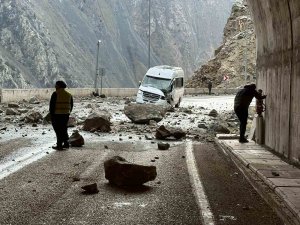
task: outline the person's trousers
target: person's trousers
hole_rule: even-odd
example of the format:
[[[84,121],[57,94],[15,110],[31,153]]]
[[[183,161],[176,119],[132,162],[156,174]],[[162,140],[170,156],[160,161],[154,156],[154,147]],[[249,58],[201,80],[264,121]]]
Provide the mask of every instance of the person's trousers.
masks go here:
[[[247,124],[248,114],[248,108],[242,108],[238,107],[234,109],[235,112],[240,122],[240,139],[244,139],[245,137],[246,128]]]
[[[69,114],[55,114],[51,116],[52,125],[54,130],[56,134],[57,142],[57,146],[62,146],[62,144],[67,142],[69,139],[67,128],[69,118]]]

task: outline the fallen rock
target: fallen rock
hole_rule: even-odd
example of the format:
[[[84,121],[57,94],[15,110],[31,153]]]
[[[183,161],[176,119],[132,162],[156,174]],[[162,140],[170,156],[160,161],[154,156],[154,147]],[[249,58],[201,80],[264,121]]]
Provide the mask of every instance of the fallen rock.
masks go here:
[[[225,125],[221,124],[213,124],[210,126],[210,130],[212,130],[217,133],[228,134],[230,133],[230,131]]]
[[[210,111],[208,115],[209,116],[213,117],[217,117],[218,116],[218,112],[214,109]]]
[[[118,186],[139,186],[149,181],[151,181],[155,179],[157,175],[156,168],[155,166],[147,166],[130,163],[123,158],[119,156],[115,156],[110,159],[106,160],[104,164],[105,174],[105,178],[110,181],[109,182]]]
[[[186,132],[185,132],[180,128],[176,128],[166,127],[163,125],[161,125],[157,130],[156,128],[156,132],[155,136],[157,139],[164,140],[170,137],[174,137],[176,139],[180,139],[186,136]]]
[[[124,108],[124,112],[127,117],[134,123],[139,124],[149,124],[150,121],[153,120],[157,122],[161,121],[164,117],[168,109],[168,106],[163,105],[145,104],[136,104],[132,103],[127,105]]]
[[[75,127],[77,125],[77,121],[75,117],[71,116],[70,115],[68,122],[68,127]]]
[[[8,103],[8,107],[11,108],[19,108],[19,105],[16,103]]]
[[[31,112],[27,114],[24,118],[24,122],[29,123],[36,123],[43,119],[43,115],[42,117],[41,113],[37,112]]]
[[[51,122],[51,115],[49,112],[43,119],[43,123],[44,125],[52,123]]]
[[[81,128],[85,131],[97,131],[95,130],[102,132],[110,132],[111,130],[111,125],[110,121],[111,115],[109,112],[105,111],[96,111],[98,112],[94,112],[88,116],[88,117],[84,122],[83,128]]]
[[[153,140],[153,139],[152,135],[150,135],[146,134],[145,137],[146,140]]]
[[[97,185],[97,183],[93,183],[93,184],[86,185],[81,187],[84,191],[84,193],[89,194],[94,194],[99,192]]]
[[[31,97],[29,101],[30,104],[39,104],[40,102],[37,97],[33,96],[35,97]]]
[[[84,145],[84,137],[83,139],[82,135],[80,135],[78,130],[74,130],[72,134],[69,139],[69,144],[74,147],[82,147],[80,146]]]
[[[168,150],[170,148],[170,144],[169,143],[165,143],[159,142],[158,145],[158,149],[161,150]]]
[[[17,110],[13,108],[7,108],[5,112],[6,115],[20,115],[20,112]]]
[[[198,126],[198,128],[207,129],[207,127],[205,123],[199,123]]]
[[[154,120],[150,120],[149,123],[150,126],[156,126],[157,124],[158,123]]]
[[[18,110],[21,114],[26,113],[30,110],[26,109],[18,109]]]

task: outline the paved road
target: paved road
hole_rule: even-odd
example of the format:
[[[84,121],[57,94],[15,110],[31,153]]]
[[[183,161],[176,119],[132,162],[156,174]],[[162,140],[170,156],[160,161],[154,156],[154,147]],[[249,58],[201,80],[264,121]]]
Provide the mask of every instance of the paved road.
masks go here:
[[[148,224],[196,224],[234,224],[239,225],[266,224],[283,224],[259,196],[222,152],[211,143],[192,142],[191,140],[170,142],[171,148],[166,151],[158,151],[156,140],[146,140],[140,135],[122,135],[122,139],[116,134],[109,137],[102,137],[94,138],[92,142],[87,142],[83,148],[72,148],[68,151],[58,152],[49,149],[49,143],[43,145],[39,142],[39,138],[32,135],[19,139],[4,140],[0,141],[1,155],[0,168],[5,175],[0,179],[0,224],[56,224]],[[131,162],[157,166],[158,175],[155,181],[149,182],[143,187],[132,189],[122,189],[109,185],[104,177],[103,162],[108,158],[115,155],[119,155]],[[97,182],[100,192],[94,195],[86,195],[82,193],[81,186]],[[199,104],[211,104],[211,99],[225,101],[229,97],[208,98],[202,97]],[[195,104],[199,97],[185,99],[183,105]],[[13,173],[9,173],[17,165],[21,163],[21,158],[29,163],[25,166],[21,166]],[[32,156],[24,157],[24,152],[30,153],[27,146],[34,146]],[[5,167],[9,161],[13,165]],[[26,160],[32,157],[36,160]],[[36,148],[36,142],[40,147]]]

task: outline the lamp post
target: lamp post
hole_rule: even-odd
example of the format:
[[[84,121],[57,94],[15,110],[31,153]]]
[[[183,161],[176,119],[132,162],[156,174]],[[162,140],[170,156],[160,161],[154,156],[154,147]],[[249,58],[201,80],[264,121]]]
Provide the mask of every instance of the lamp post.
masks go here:
[[[245,83],[247,79],[247,43],[246,46],[244,49],[244,73]]]
[[[97,45],[97,51],[96,64],[96,68],[95,81],[94,85],[95,91],[98,95],[99,94],[98,91],[98,87],[97,82],[98,84],[99,69],[98,62],[99,64],[99,51],[101,40],[98,40]]]
[[[148,6],[148,68],[150,68],[150,39],[151,23],[151,0],[148,0],[149,5]]]

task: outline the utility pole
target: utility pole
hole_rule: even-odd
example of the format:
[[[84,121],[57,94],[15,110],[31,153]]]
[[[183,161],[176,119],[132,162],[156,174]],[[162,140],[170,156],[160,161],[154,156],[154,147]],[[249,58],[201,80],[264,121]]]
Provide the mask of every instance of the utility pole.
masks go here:
[[[100,75],[100,79],[101,77],[100,82],[101,80],[100,85],[101,85],[100,88],[100,95],[102,95],[103,81],[103,77],[105,74],[105,68],[101,68]]]
[[[244,70],[245,82],[247,79],[247,43],[246,46],[244,50]]]
[[[98,91],[98,86],[97,82],[98,84],[99,69],[98,62],[99,64],[99,51],[101,40],[98,40],[97,45],[97,51],[96,64],[96,68],[95,81],[94,85],[95,91],[95,93],[99,94]],[[101,81],[102,83],[102,79],[101,77]],[[101,86],[102,88],[102,85]]]
[[[248,67],[247,62],[248,64],[247,60],[248,48],[247,50],[249,43],[247,40],[248,35],[249,36],[248,32],[244,31],[244,44],[245,42],[244,51],[244,74],[245,84],[247,81],[247,76],[248,78],[247,71],[247,65]]]
[[[151,23],[151,0],[148,0],[149,5],[148,6],[148,68],[150,68],[150,39]]]

